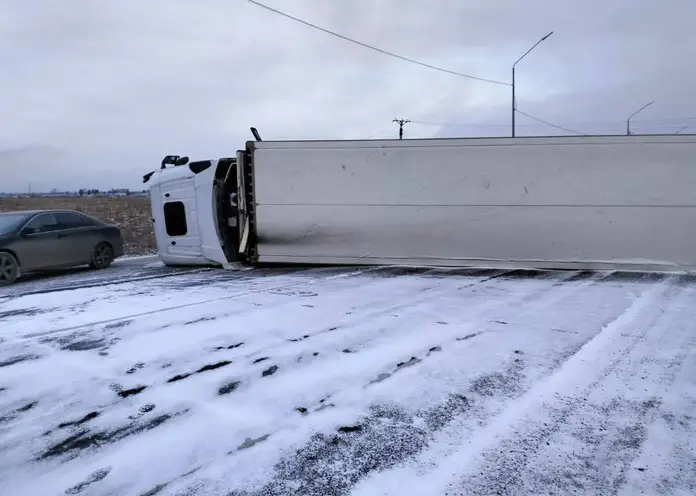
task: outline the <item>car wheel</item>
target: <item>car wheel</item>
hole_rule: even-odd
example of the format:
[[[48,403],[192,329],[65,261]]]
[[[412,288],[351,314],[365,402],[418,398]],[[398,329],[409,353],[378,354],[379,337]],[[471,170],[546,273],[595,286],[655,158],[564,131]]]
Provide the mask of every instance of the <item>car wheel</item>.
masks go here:
[[[5,252],[0,252],[0,286],[7,286],[13,284],[19,276],[19,264],[16,258],[12,254]]]
[[[99,242],[94,249],[92,256],[92,260],[89,266],[95,269],[104,269],[110,266],[113,260],[113,249],[109,244],[104,242]]]

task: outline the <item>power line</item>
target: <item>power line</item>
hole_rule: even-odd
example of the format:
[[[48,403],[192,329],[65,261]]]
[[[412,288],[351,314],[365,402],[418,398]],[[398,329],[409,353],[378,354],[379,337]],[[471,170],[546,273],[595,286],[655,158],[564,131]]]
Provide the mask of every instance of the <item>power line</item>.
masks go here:
[[[411,121],[412,124],[430,126],[461,128],[492,129],[508,129],[510,125],[504,124],[489,124],[467,123],[469,124],[462,123],[440,122],[416,121]],[[545,121],[538,124],[517,124],[516,128],[534,128],[545,127],[549,125]],[[619,132],[623,125],[622,123],[612,123],[614,128]],[[598,130],[605,129],[612,126],[607,126],[603,127],[592,127]],[[586,135],[586,133],[582,133],[581,134]]]
[[[439,122],[425,121],[414,120],[410,122],[413,124],[431,126],[456,127],[465,127],[488,128],[509,128],[509,124],[489,124],[467,123]],[[536,126],[538,125],[518,125],[518,127],[523,127]]]
[[[549,126],[569,132],[575,134],[582,135],[586,135],[586,133],[579,132],[559,125],[550,122],[536,117],[522,111],[516,109],[515,111],[533,120],[540,122]]]
[[[437,122],[422,121],[411,121],[411,124],[431,126],[463,128],[476,128],[505,129],[509,129],[509,124],[490,124],[468,123]],[[517,124],[516,127],[521,128],[536,128],[548,125],[545,123],[540,123],[538,124]],[[618,126],[623,125],[619,123]]]
[[[510,83],[479,77],[457,72],[429,64],[384,50],[360,41],[353,39],[298,18],[266,5],[253,0],[246,0],[250,3],[274,13],[323,32],[363,47],[398,59],[425,67],[434,70],[474,80],[501,85],[510,86]]]
[[[692,117],[677,117],[671,118],[649,119],[636,119],[632,122],[651,123],[663,123],[669,121],[691,121],[696,120],[696,116]]]
[[[421,125],[441,126],[448,127],[463,127],[486,128],[509,128],[509,124],[479,124],[473,123],[469,124],[459,123],[437,122],[418,121],[411,121],[411,123]],[[551,125],[549,122],[539,120],[540,124],[518,124],[517,127],[535,127]],[[621,123],[617,124],[621,126]],[[584,133],[578,133],[581,134],[586,134]]]
[[[389,129],[392,127],[390,126],[388,127],[383,128],[367,137],[361,139],[369,140],[367,139],[372,139],[388,130]]]
[[[452,122],[440,122],[412,120],[412,124],[458,127],[509,128],[509,124],[484,124],[474,123]],[[634,122],[645,124],[658,124],[678,128],[685,124],[696,125],[689,122],[693,120],[696,121],[696,117],[676,117],[672,118],[635,120]],[[565,124],[571,125],[598,127],[608,126],[621,127],[625,125],[624,121],[615,120],[617,121],[578,121],[566,122]],[[528,127],[537,125],[526,124],[522,124],[517,127]]]

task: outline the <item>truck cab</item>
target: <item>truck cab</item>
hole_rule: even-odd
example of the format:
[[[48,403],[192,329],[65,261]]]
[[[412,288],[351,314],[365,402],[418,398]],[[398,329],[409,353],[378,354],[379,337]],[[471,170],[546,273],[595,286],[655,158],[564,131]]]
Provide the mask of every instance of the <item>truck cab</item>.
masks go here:
[[[187,157],[166,156],[160,168],[143,176],[143,181],[150,189],[152,216],[159,258],[167,266],[222,266],[228,268],[237,261],[236,241],[238,237],[236,194],[237,174],[235,158],[189,162]]]

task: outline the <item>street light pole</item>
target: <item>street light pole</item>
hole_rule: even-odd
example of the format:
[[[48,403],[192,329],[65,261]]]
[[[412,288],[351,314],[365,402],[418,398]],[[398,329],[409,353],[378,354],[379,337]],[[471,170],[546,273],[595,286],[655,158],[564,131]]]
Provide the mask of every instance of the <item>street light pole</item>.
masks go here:
[[[515,64],[513,64],[512,69],[512,99],[511,106],[512,128],[512,137],[515,138],[515,127],[516,107],[515,84]]]
[[[512,113],[512,137],[515,138],[515,115],[516,109],[515,86],[515,66],[526,56],[535,48],[542,42],[551,36],[555,32],[551,31],[551,32],[544,36],[515,62],[512,67],[512,103],[511,107]]]
[[[626,124],[626,136],[628,136],[631,134],[630,131],[630,121],[632,117],[633,117],[646,108],[654,103],[654,101],[651,101],[636,111],[628,117]]]

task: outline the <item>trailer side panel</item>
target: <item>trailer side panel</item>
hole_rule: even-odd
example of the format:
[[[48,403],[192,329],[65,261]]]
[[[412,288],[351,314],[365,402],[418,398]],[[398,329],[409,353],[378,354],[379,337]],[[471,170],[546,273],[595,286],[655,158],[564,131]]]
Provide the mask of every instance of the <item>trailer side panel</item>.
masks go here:
[[[620,268],[653,269],[696,268],[696,136],[634,136],[630,137],[602,137],[386,141],[328,142],[259,142],[253,146],[253,182],[258,262],[348,263],[401,263],[423,265],[447,265]]]

